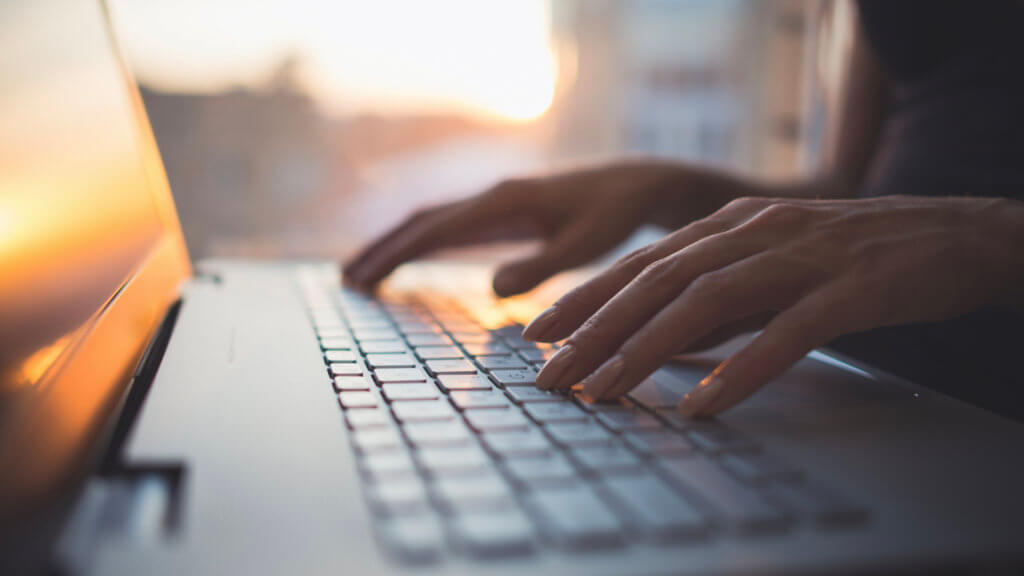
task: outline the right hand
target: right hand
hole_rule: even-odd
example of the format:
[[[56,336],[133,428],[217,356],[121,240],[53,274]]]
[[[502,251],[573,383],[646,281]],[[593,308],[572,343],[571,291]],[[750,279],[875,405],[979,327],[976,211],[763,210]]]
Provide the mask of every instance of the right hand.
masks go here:
[[[476,196],[419,211],[365,249],[344,267],[345,282],[368,291],[401,264],[439,249],[483,242],[500,238],[539,237],[545,239],[541,249],[527,258],[501,265],[494,278],[493,287],[498,296],[508,296],[528,291],[556,273],[587,263],[617,246],[642,224],[657,221],[664,215],[666,188],[677,188],[688,171],[676,165],[649,163],[623,163],[546,177],[505,181]],[[693,202],[692,214],[675,214],[673,220],[683,219],[681,223],[701,217],[709,210]]]

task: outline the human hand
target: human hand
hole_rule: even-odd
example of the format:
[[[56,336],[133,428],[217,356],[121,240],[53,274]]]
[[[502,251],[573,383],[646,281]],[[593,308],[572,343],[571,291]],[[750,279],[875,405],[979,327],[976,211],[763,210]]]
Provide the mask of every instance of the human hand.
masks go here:
[[[581,381],[585,394],[603,400],[626,393],[680,351],[712,336],[761,325],[764,330],[748,345],[721,364],[679,404],[685,417],[710,416],[734,406],[811,351],[840,335],[886,325],[945,320],[986,305],[1019,305],[1024,268],[1023,258],[1024,204],[1013,200],[891,197],[843,201],[740,199],[645,248],[623,258],[605,272],[563,296],[524,330],[524,338],[549,342],[569,338],[536,377],[538,388],[563,390]]]
[[[546,241],[540,251],[524,259],[504,264],[495,275],[493,286],[498,295],[507,296],[527,291],[558,272],[587,263],[618,245],[643,223],[656,220],[666,184],[679,188],[679,177],[686,172],[680,166],[650,162],[616,164],[547,177],[506,181],[477,196],[416,212],[403,223],[372,244],[344,267],[345,282],[369,290],[401,264],[439,249],[483,242],[501,238],[541,237]],[[711,213],[693,202],[691,219]]]

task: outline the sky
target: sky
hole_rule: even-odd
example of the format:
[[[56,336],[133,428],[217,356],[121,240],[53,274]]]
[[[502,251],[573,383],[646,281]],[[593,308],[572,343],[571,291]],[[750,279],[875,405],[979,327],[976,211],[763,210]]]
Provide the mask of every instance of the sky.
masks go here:
[[[361,0],[108,0],[117,35],[132,69],[141,81],[162,89],[209,92],[236,85],[257,85],[265,81],[275,64],[292,54],[301,60],[301,81],[322,107],[332,113],[455,113],[509,121],[530,120],[542,114],[551,102],[557,72],[550,46],[550,0]]]

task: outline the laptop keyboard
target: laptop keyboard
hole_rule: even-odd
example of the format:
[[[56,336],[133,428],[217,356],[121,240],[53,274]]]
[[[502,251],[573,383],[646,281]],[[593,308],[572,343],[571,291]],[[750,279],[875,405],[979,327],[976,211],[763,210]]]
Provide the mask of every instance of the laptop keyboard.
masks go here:
[[[674,409],[679,397],[667,393],[650,379],[615,403],[588,403],[573,393],[545,392],[534,387],[534,377],[555,348],[522,340],[519,324],[487,330],[454,302],[436,296],[375,299],[350,290],[324,287],[307,277],[300,283],[323,354],[330,385],[341,406],[380,544],[393,558],[412,564],[434,562],[451,553],[480,559],[536,554],[550,548],[570,553],[585,549],[684,543],[693,540],[783,534],[791,530],[851,527],[865,520],[865,510],[763,449],[756,441],[716,421],[687,422]]]

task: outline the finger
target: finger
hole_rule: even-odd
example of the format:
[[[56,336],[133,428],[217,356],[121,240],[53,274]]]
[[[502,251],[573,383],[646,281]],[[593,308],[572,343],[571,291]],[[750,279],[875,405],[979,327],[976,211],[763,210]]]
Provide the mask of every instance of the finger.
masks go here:
[[[552,342],[564,339],[577,329],[611,298],[628,284],[647,267],[660,260],[708,237],[733,229],[743,232],[750,231],[747,223],[772,201],[759,198],[744,198],[732,202],[711,216],[694,222],[653,244],[630,254],[619,260],[608,269],[592,279],[567,293],[553,305],[542,313],[524,330],[523,337],[529,340]]]
[[[564,270],[585,264],[605,253],[621,243],[635,228],[642,215],[640,210],[630,214],[624,214],[621,206],[610,204],[601,204],[569,223],[544,245],[540,251],[530,257],[503,265],[495,275],[493,283],[494,291],[500,296],[508,296],[528,291],[552,276]]]
[[[729,224],[720,220],[702,220],[693,223],[657,242],[631,253],[620,259],[606,270],[565,294],[527,326],[523,333],[525,339],[546,342],[558,341],[568,336],[605,303],[628,284],[648,266],[704,238],[728,229]]]
[[[425,209],[417,210],[404,219],[401,223],[391,228],[382,236],[376,239],[343,265],[344,278],[347,282],[354,283],[360,278],[365,275],[366,263],[384,251],[411,228],[420,225],[423,220],[437,213],[441,213],[452,210],[460,202],[454,202]]]
[[[684,398],[679,407],[680,412],[686,417],[704,417],[720,413],[745,399],[766,383],[782,373],[812,350],[840,335],[867,327],[861,313],[845,302],[848,298],[847,291],[835,285],[829,285],[808,296],[775,318],[751,343],[721,364],[693,391]]]
[[[611,398],[627,392],[669,360],[678,350],[706,337],[718,328],[745,318],[788,307],[819,282],[820,278],[807,268],[786,266],[773,254],[761,254],[699,278],[679,296],[626,340],[607,364],[621,363],[624,367],[616,373],[608,373],[603,365],[584,382],[584,391],[597,398]]]
[[[516,188],[499,188],[493,191],[465,201],[455,203],[442,210],[435,210],[418,219],[409,226],[399,230],[378,246],[362,261],[352,277],[353,281],[364,286],[373,286],[403,263],[444,247],[451,247],[467,243],[477,236],[480,230],[519,222],[528,212],[527,198]]]
[[[707,335],[693,342],[679,351],[676,355],[691,354],[707,351],[733,339],[737,336],[761,330],[777,313],[773,311],[768,311],[730,322],[715,329]]]

